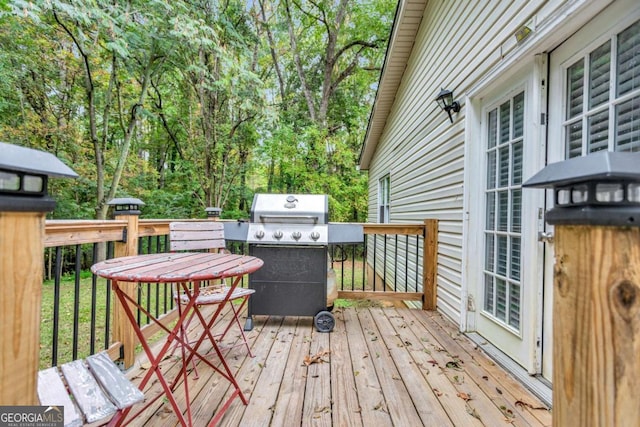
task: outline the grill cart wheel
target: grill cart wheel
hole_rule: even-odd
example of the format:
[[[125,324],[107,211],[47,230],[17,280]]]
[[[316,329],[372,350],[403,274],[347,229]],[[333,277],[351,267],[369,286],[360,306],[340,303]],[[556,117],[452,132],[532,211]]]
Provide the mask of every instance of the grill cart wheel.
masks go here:
[[[314,318],[314,322],[316,329],[320,332],[331,332],[335,325],[335,317],[331,312],[327,311],[319,311]]]

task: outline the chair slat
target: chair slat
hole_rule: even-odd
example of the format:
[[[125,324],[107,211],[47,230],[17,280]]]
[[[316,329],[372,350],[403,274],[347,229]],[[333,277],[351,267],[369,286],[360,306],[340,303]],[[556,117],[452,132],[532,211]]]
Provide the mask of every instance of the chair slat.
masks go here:
[[[206,222],[174,222],[170,223],[170,251],[177,251],[211,249],[221,249],[226,247],[224,235],[224,225],[220,222],[208,221]]]
[[[172,241],[170,247],[171,251],[181,251],[198,250],[209,249],[224,248],[226,245],[217,245],[211,240],[192,240],[190,241]]]
[[[48,406],[57,406],[62,405],[64,408],[64,415],[65,427],[78,427],[83,425],[83,420],[76,406],[70,398],[65,385],[61,378],[57,367],[52,367],[38,372],[37,391],[39,399],[41,405]]]
[[[73,396],[88,423],[95,422],[114,415],[117,410],[113,403],[112,404],[82,360],[76,360],[60,366],[66,381]]]
[[[129,381],[123,373],[113,362],[106,352],[100,352],[100,353],[87,357],[86,361],[95,378],[118,409],[124,409],[144,400],[144,394]]]

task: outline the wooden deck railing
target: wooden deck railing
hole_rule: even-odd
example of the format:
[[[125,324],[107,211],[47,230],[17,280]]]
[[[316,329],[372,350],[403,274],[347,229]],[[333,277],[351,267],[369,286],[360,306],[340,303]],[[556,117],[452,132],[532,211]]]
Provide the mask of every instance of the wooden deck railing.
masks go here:
[[[338,298],[349,299],[372,299],[392,301],[421,301],[423,309],[435,310],[436,282],[437,220],[425,220],[424,224],[363,224],[365,243],[357,245],[341,245],[339,249],[344,256],[340,259],[332,258],[332,265],[336,273]],[[101,257],[132,255],[150,250],[142,247],[145,238],[167,239],[171,219],[140,219],[135,215],[124,215],[112,220],[48,220],[45,225],[44,248],[71,248],[66,251],[80,251],[80,245],[94,245],[88,251],[94,253],[89,264],[97,261],[96,252],[99,245],[108,245],[109,250],[103,248]],[[107,318],[103,320],[106,325],[106,336],[102,343],[113,359],[123,359],[125,367],[133,363],[137,341],[127,321],[121,316],[115,300],[108,302]],[[163,303],[167,311],[162,316],[163,322],[170,323],[176,316],[173,304]],[[146,336],[152,336],[161,329],[153,323],[142,327]],[[130,293],[135,299],[138,286],[132,283]],[[157,250],[165,250],[161,240],[156,244]],[[84,265],[75,269],[85,270],[89,265]],[[49,254],[50,258],[56,258],[56,252]],[[54,357],[50,364],[55,364],[59,361]],[[338,248],[329,248],[335,254]],[[87,341],[81,336],[80,342]],[[73,355],[78,355],[75,347]],[[92,341],[95,335],[92,328]],[[245,244],[241,250],[246,250]]]
[[[127,321],[120,315],[117,303],[111,296],[108,284],[94,276],[85,279],[89,266],[106,257],[115,257],[165,250],[170,220],[141,219],[136,215],[125,214],[107,221],[79,220],[44,220],[44,213],[6,213],[0,222],[4,239],[0,239],[4,266],[0,279],[2,287],[12,291],[5,294],[0,302],[3,308],[0,316],[7,343],[19,343],[6,349],[6,362],[24,371],[18,375],[2,375],[1,385],[13,384],[20,378],[35,377],[35,369],[69,361],[57,359],[57,340],[72,342],[73,349],[67,357],[80,358],[106,348],[113,360],[122,359],[126,368],[134,362],[137,341]],[[423,301],[423,309],[435,308],[436,221],[430,220],[422,224],[364,224],[365,243],[332,263],[338,283],[339,298],[351,298]],[[170,288],[152,298],[150,287],[142,292],[147,299],[155,301],[157,313],[167,325],[176,318]],[[53,272],[54,282],[46,291],[52,294],[43,306],[43,280],[49,269]],[[98,294],[105,298],[102,310],[103,326],[97,327],[96,299]],[[30,379],[21,392],[34,400],[34,384]],[[160,330],[154,323],[143,326],[144,335],[151,336]],[[54,336],[42,336],[43,324],[59,322],[52,328]],[[131,283],[131,297],[142,298],[141,291],[144,287]],[[44,366],[38,355],[40,351],[50,352],[52,357]],[[58,334],[58,323],[71,331],[72,338]],[[91,320],[82,319],[81,304],[87,304]],[[89,301],[79,297],[87,288],[91,288]],[[43,310],[53,314],[54,320],[39,316]],[[28,358],[16,357],[23,352],[14,348],[28,349]],[[105,339],[97,346],[98,328]],[[77,347],[88,343],[91,349],[79,351]],[[68,281],[67,275],[73,284],[66,289],[61,284]],[[73,313],[69,319],[62,321],[62,314]],[[157,239],[156,244],[146,243],[149,239]],[[91,323],[90,331],[85,330],[85,323]],[[11,403],[9,394],[2,398]],[[247,244],[239,246],[246,251]],[[362,281],[356,284],[355,276]],[[351,273],[352,280],[345,279]],[[152,292],[158,292],[156,285]]]
[[[435,310],[436,282],[437,220],[425,220],[424,224],[363,224],[365,243],[356,245],[342,245],[338,248],[329,248],[332,254],[341,253],[340,258],[332,256],[332,266],[336,272],[338,298],[349,299],[371,299],[391,301],[421,301],[423,309]],[[80,245],[94,244],[90,251],[94,253],[89,264],[97,261],[96,252],[99,244],[110,246],[110,251],[102,250],[102,257],[123,256],[151,251],[152,244],[144,244],[146,238],[167,239],[171,219],[140,219],[135,215],[125,215],[113,220],[100,221],[86,220],[48,220],[45,225],[44,248],[73,247],[67,251],[80,251]],[[103,319],[105,339],[101,342],[113,359],[123,358],[125,367],[133,363],[134,351],[137,341],[117,307],[108,308],[117,301],[110,301],[109,289],[107,289],[107,318]],[[157,305],[159,299],[167,313],[161,313],[163,322],[170,323],[176,316],[172,301],[166,290],[154,299]],[[152,323],[142,327],[146,336],[152,336],[161,329]],[[52,338],[53,352],[51,364],[57,364],[57,343]],[[91,335],[91,352],[95,351],[93,344],[96,320],[92,320]],[[141,287],[131,284],[131,297],[141,298],[135,291]],[[153,250],[166,250],[160,239]],[[74,336],[74,356],[78,356],[76,346],[77,332]],[[237,250],[247,250],[246,245],[236,246]],[[54,319],[56,338],[58,325]],[[50,254],[49,258],[55,258],[57,254]],[[75,269],[87,269],[87,265]],[[149,298],[151,290],[144,294]],[[95,276],[92,285],[96,286]],[[75,331],[78,325],[72,325]]]
[[[438,220],[428,219],[422,224],[363,224],[363,230],[367,240],[366,245],[370,255],[367,259],[368,284],[372,291],[357,291],[339,290],[339,297],[349,299],[375,299],[391,301],[421,301],[423,310],[436,310],[436,289],[437,241]],[[390,265],[398,272],[397,257],[398,252],[403,252],[405,279],[408,278],[408,257],[415,252],[416,258],[412,264],[416,270],[416,282],[421,281],[411,291],[406,280],[403,286],[399,287],[403,290],[398,290],[397,281],[397,274],[393,275],[393,281],[387,280],[385,272]],[[398,245],[397,236],[405,236],[407,243],[410,235],[417,238],[412,250],[408,249],[409,244],[405,244],[405,249]],[[389,237],[395,238],[392,251],[396,256],[393,260],[390,260],[386,249],[387,241]],[[381,245],[376,240],[376,236],[384,236],[385,240]],[[383,247],[382,257],[377,256],[379,246]],[[376,281],[381,282],[382,290],[376,290]],[[380,267],[378,260],[383,261]],[[368,238],[373,236],[373,242]]]

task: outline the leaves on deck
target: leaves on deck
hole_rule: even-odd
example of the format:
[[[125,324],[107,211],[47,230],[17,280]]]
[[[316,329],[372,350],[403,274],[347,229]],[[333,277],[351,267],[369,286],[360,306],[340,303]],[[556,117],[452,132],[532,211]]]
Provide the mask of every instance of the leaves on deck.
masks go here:
[[[548,410],[548,408],[543,406],[536,406],[532,404],[521,400],[517,400],[515,403],[515,405],[521,408],[526,407],[536,410]]]
[[[476,408],[472,408],[469,404],[466,404],[466,410],[468,414],[479,420],[481,420],[480,416],[475,409]]]
[[[305,366],[310,366],[311,364],[318,363],[322,363],[326,361],[322,358],[328,355],[332,352],[329,350],[321,350],[321,351],[312,356],[306,355],[303,362]]]
[[[381,401],[376,405],[375,405],[373,409],[376,410],[383,411],[381,412],[389,413],[389,412],[384,402],[382,401]]]
[[[446,363],[446,367],[449,368],[457,370],[462,370],[461,366],[460,365],[461,361],[457,360],[452,360]]]
[[[465,401],[466,402],[470,400],[471,400],[471,396],[468,394],[464,392],[458,392],[457,395],[459,397]]]
[[[500,406],[500,409],[507,419],[508,422],[510,418],[515,418],[515,415],[511,409],[506,407],[507,406]]]

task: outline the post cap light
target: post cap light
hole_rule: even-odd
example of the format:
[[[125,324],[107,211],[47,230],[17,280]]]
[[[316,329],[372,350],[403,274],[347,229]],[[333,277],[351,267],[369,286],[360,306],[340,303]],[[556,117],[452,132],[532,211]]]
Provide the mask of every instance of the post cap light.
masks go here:
[[[640,153],[620,153],[603,151],[583,157],[579,157],[556,163],[550,164],[524,183],[524,187],[550,188],[554,190],[554,207],[546,213],[545,219],[550,224],[601,225],[624,226],[640,226]]]
[[[107,205],[114,206],[114,216],[123,215],[141,215],[140,207],[146,204],[139,199],[135,198],[115,198],[106,203]]]
[[[76,178],[78,175],[56,157],[49,153],[42,151],[0,142],[0,196],[0,211],[34,211],[45,212],[52,211],[55,207],[55,201],[48,197],[47,185],[48,177],[69,177]]]
[[[204,209],[208,218],[216,218],[220,217],[222,209],[218,207],[208,207]]]
[[[453,92],[449,90],[442,88],[435,100],[442,110],[446,111],[448,113],[451,123],[453,122],[451,111],[456,112],[456,113],[460,111],[460,104],[456,101],[453,100]]]

